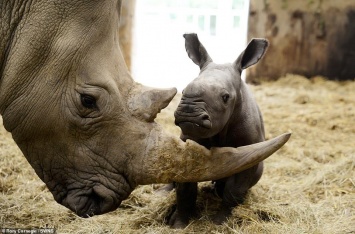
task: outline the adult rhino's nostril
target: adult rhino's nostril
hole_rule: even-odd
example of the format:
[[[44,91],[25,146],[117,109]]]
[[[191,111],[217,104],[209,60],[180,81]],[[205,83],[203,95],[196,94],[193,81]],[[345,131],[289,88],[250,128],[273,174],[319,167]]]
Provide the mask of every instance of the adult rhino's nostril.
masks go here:
[[[210,118],[208,114],[203,114],[201,118],[203,120],[209,120]]]

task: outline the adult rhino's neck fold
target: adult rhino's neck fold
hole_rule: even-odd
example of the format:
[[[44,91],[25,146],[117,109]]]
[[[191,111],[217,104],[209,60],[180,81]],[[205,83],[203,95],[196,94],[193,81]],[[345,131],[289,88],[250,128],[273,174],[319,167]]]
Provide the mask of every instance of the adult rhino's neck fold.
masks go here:
[[[5,0],[0,3],[0,16],[1,20],[0,29],[0,80],[2,80],[3,74],[5,69],[6,63],[12,47],[15,43],[16,38],[15,36],[18,27],[25,13],[29,8],[31,1],[19,1]]]
[[[6,117],[5,110],[8,109],[13,98],[16,99],[18,91],[16,81],[13,80],[16,69],[15,69],[18,65],[16,61],[11,62],[17,44],[21,34],[20,30],[24,24],[24,20],[30,8],[32,1],[19,1],[5,0],[0,2],[0,19],[1,17],[0,26],[0,113],[3,117],[4,124],[5,128],[9,131],[16,127],[15,121],[10,120]],[[25,53],[22,53],[21,57],[25,57]]]

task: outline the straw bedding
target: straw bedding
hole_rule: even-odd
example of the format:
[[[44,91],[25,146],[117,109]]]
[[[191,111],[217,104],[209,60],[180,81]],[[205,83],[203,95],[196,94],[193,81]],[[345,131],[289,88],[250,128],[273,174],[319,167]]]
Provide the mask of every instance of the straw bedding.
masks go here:
[[[209,181],[199,184],[198,208],[200,215],[185,230],[171,230],[165,223],[174,206],[174,192],[160,193],[155,192],[161,185],[150,185],[138,187],[127,200],[123,202],[120,208],[111,213],[87,219],[80,218],[54,201],[53,197],[43,183],[38,178],[11,138],[11,134],[6,132],[1,125],[0,134],[0,227],[16,228],[47,227],[55,227],[58,233],[296,233],[355,233],[355,81],[341,82],[328,81],[320,77],[309,79],[294,75],[287,75],[274,82],[262,82],[261,85],[251,87],[264,116],[267,139],[289,131],[293,132],[290,141],[280,150],[265,161],[265,167],[263,176],[259,183],[251,189],[244,204],[234,209],[232,217],[223,225],[217,226],[209,221],[209,216],[216,212],[220,201],[210,190],[211,185]],[[157,121],[174,134],[179,135],[179,129],[173,125],[173,112],[179,100],[178,95],[169,106],[159,114]]]

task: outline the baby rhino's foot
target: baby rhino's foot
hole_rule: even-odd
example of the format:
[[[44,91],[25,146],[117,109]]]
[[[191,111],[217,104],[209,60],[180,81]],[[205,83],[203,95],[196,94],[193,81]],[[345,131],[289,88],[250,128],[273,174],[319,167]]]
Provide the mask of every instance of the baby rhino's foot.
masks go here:
[[[217,212],[212,218],[213,223],[218,224],[216,225],[220,225],[227,221],[227,219],[231,216],[232,212],[231,213],[232,209],[228,208],[223,208]]]
[[[184,229],[189,223],[189,222],[191,215],[179,213],[178,210],[175,210],[175,211],[171,217],[169,221],[169,226],[170,224],[171,228],[178,229]]]

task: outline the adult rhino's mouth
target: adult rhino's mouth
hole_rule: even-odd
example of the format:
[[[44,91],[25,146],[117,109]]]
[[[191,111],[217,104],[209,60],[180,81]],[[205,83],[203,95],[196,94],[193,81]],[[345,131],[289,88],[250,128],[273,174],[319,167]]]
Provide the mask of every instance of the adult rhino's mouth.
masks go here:
[[[79,216],[85,218],[91,217],[91,216],[103,214],[114,210],[118,207],[125,198],[121,198],[120,195],[102,185],[95,185],[94,187],[88,190],[77,189],[69,191],[66,196],[62,199],[61,203]]]

